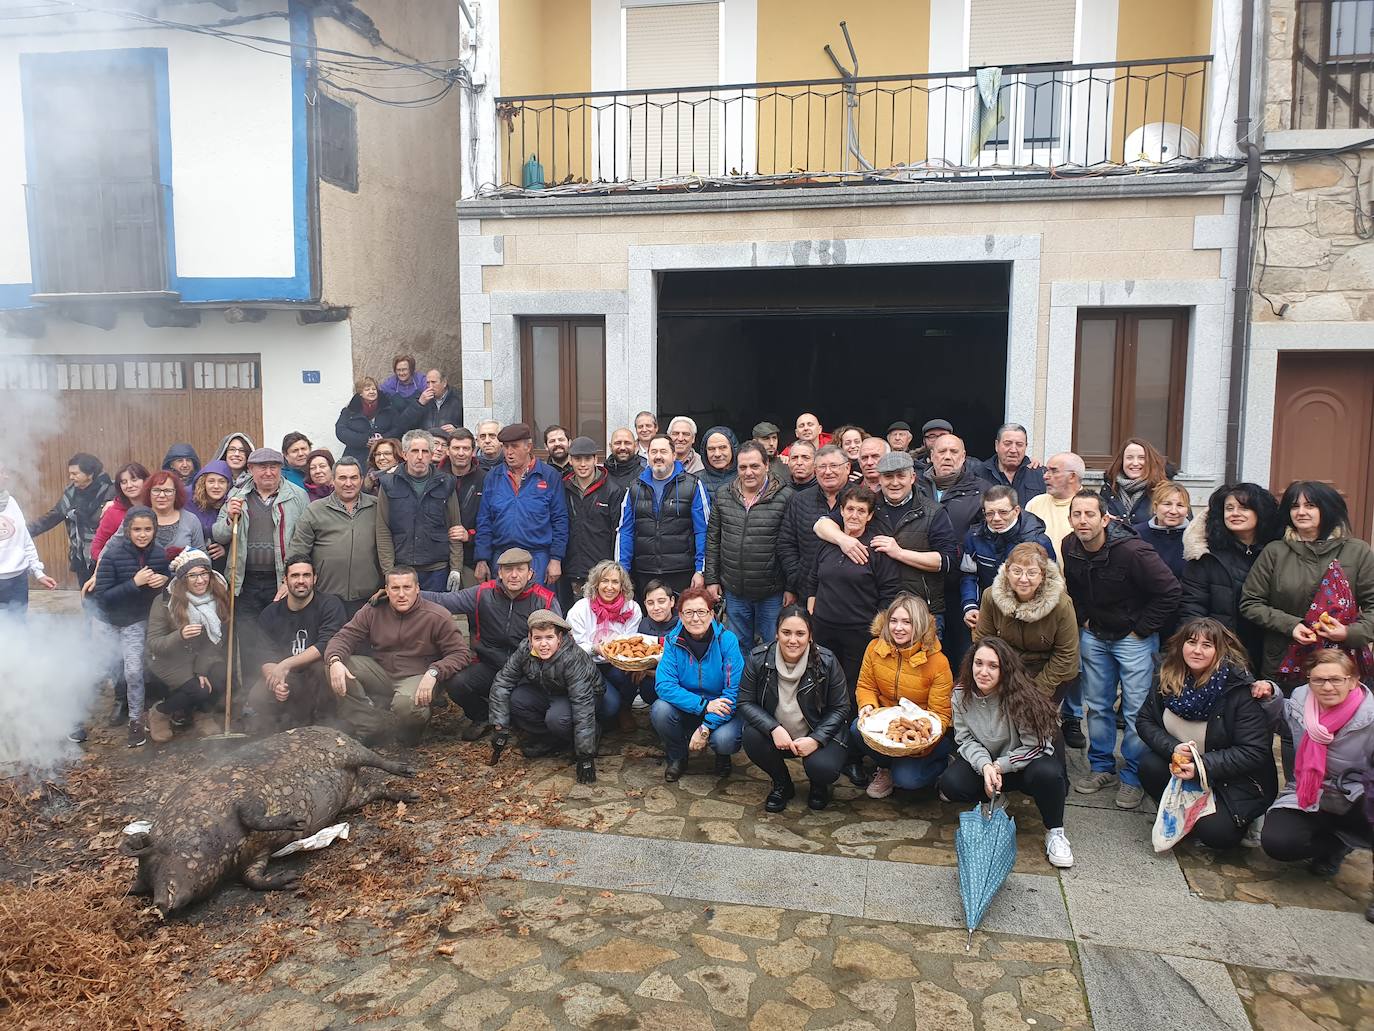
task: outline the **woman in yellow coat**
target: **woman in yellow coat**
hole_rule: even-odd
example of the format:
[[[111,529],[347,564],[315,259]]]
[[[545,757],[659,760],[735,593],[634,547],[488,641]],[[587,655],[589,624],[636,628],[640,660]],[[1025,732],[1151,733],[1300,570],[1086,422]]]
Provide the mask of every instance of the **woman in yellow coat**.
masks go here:
[[[953,749],[951,697],[953,682],[949,663],[941,649],[934,620],[923,599],[904,592],[875,617],[871,630],[875,639],[866,648],[855,690],[859,721],[876,709],[897,705],[903,697],[941,718],[943,734],[935,743],[919,753],[900,758],[881,755],[866,746],[856,724],[851,727],[850,780],[860,784],[865,778],[863,764],[865,757],[872,757],[878,768],[868,783],[867,796],[878,799],[890,796],[895,787],[913,791],[933,785],[944,770]]]

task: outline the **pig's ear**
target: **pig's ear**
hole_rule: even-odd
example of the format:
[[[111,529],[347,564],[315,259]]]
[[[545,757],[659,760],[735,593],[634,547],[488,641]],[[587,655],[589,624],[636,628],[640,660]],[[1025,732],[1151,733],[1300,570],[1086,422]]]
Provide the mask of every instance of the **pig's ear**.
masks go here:
[[[150,833],[141,831],[133,834],[126,834],[121,845],[122,850],[127,856],[138,857],[148,854],[152,848]]]

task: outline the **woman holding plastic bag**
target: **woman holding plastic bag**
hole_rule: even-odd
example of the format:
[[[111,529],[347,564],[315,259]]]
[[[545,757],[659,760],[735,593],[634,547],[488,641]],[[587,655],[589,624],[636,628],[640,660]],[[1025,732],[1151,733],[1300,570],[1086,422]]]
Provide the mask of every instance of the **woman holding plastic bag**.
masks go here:
[[[887,798],[895,788],[918,790],[933,784],[944,770],[953,749],[951,698],[953,681],[949,663],[941,648],[932,616],[923,600],[905,591],[873,619],[872,632],[874,636],[863,657],[855,692],[859,716],[851,728],[849,777],[857,784],[865,781],[863,759],[870,756],[878,767],[867,785],[867,796],[876,799]],[[896,757],[879,754],[864,742],[857,723],[878,709],[896,706],[904,698],[940,718],[943,734],[926,748],[907,756]]]
[[[1334,877],[1352,847],[1370,848],[1372,831],[1362,809],[1374,751],[1374,694],[1360,682],[1355,663],[1348,654],[1333,648],[1316,652],[1309,661],[1307,683],[1300,686],[1285,700],[1260,687],[1269,709],[1288,723],[1296,746],[1295,773],[1267,813],[1260,845],[1270,857],[1287,862],[1309,860],[1309,870],[1317,876]]]
[[[1073,854],[1064,830],[1066,783],[1061,765],[1053,755],[1053,742],[1059,727],[1057,707],[1026,673],[1015,651],[998,637],[983,638],[964,658],[953,694],[953,718],[957,751],[940,780],[940,794],[945,801],[966,802],[990,801],[994,794],[1020,791],[1032,796],[1046,828],[1046,857],[1051,864],[1062,869],[1073,866]]]
[[[1245,648],[1231,631],[1214,618],[1190,618],[1169,640],[1157,682],[1137,717],[1137,732],[1145,747],[1140,757],[1141,786],[1162,808],[1155,830],[1155,848],[1162,852],[1187,836],[1217,850],[1239,846],[1251,822],[1265,812],[1277,794],[1277,777],[1272,755],[1273,733],[1268,715],[1252,694],[1253,676],[1248,672]],[[1196,802],[1204,779],[1214,808],[1189,826],[1183,812]],[[1265,692],[1274,689],[1270,682],[1263,682]]]

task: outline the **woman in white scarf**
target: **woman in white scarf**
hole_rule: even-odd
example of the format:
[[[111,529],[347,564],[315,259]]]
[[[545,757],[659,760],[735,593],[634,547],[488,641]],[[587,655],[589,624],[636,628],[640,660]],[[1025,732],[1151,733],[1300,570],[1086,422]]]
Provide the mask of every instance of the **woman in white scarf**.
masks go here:
[[[156,744],[170,741],[178,727],[189,725],[194,718],[205,717],[217,698],[223,695],[227,669],[228,590],[223,578],[212,570],[210,557],[203,551],[191,549],[179,553],[170,563],[173,582],[153,606],[148,629],[148,669],[169,688],[167,699],[147,710],[149,736]]]

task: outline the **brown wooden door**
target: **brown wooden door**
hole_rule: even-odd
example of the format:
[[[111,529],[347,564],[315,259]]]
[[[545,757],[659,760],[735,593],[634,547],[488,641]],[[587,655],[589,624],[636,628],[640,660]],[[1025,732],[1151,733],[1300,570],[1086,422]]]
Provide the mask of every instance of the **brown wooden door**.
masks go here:
[[[256,444],[262,444],[262,404],[255,356],[192,357],[123,355],[74,358],[25,357],[16,375],[15,363],[7,363],[0,378],[0,404],[11,410],[40,412],[43,423],[54,423],[51,432],[32,432],[28,438],[35,462],[32,470],[14,470],[12,489],[31,521],[56,503],[67,483],[67,458],[80,451],[98,456],[111,476],[121,465],[134,460],[155,471],[171,442],[190,442],[204,461],[210,460],[220,439],[229,432],[246,432]],[[64,587],[77,586],[68,568],[68,547],[65,527],[60,525],[37,539],[36,546],[48,572]],[[11,399],[16,392],[41,390],[55,397],[55,405],[26,406]]]
[[[1352,526],[1357,535],[1368,541],[1374,536],[1374,352],[1290,352],[1279,354],[1271,467],[1271,488],[1277,497],[1290,482],[1299,479],[1324,481],[1338,489],[1349,506]]]

